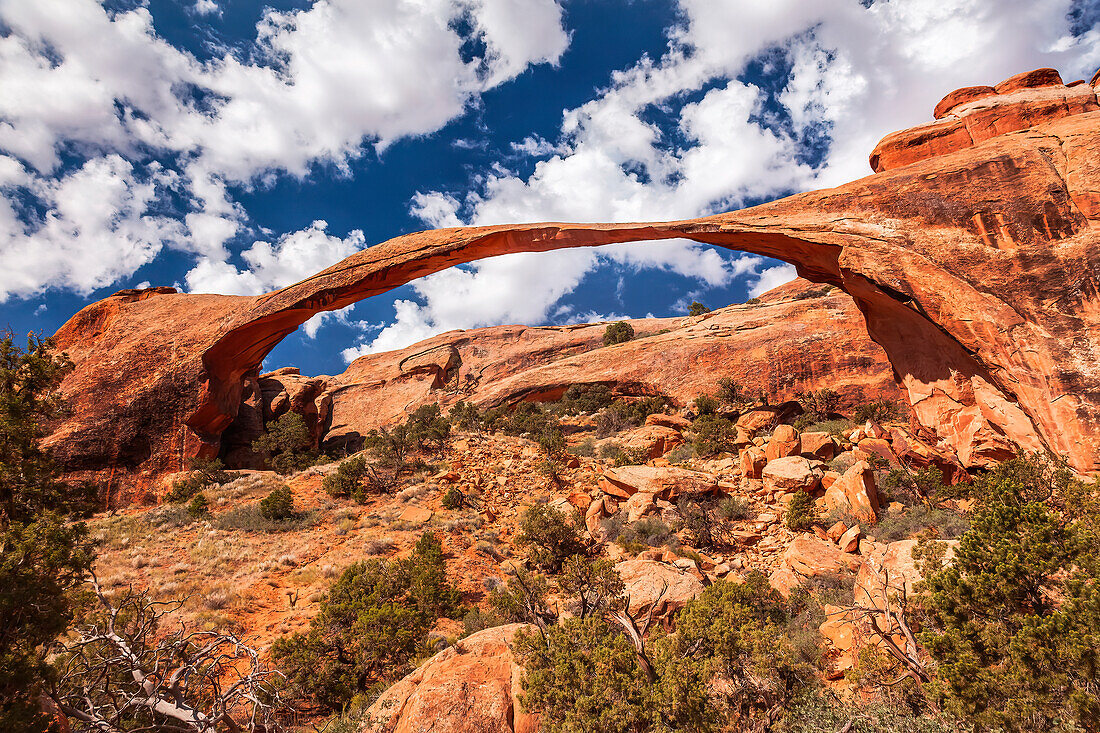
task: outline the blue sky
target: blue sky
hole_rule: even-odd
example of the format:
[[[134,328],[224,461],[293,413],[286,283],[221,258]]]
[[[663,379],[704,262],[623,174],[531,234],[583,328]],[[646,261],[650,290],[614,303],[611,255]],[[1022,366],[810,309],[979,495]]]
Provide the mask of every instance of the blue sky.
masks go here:
[[[1090,76],[1100,63],[1100,9],[1094,0],[804,0],[332,0],[262,3],[239,0],[34,0],[0,0],[0,328],[51,333],[78,309],[121,288],[169,284],[190,292],[259,293],[294,282],[369,244],[430,226],[547,220],[653,220],[704,215],[866,176],[866,155],[884,133],[928,119],[935,102],[954,87],[995,82],[1020,70],[1054,65],[1067,80]],[[336,373],[358,354],[402,346],[442,330],[506,323],[563,323],[612,317],[679,314],[696,298],[714,307],[741,301],[793,275],[782,263],[678,241],[497,258],[435,275],[311,323],[274,350],[266,366],[298,365],[307,373]]]

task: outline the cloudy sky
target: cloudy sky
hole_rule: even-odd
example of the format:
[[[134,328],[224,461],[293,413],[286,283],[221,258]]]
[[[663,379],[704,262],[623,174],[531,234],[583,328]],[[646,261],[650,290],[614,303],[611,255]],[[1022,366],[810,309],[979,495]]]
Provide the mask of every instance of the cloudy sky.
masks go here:
[[[885,133],[926,120],[938,99],[956,87],[996,82],[1018,71],[1053,65],[1067,81],[1090,76],[1100,64],[1100,0],[276,0],[0,0],[0,328],[51,333],[76,310],[121,288],[168,284],[195,293],[255,294],[288,285],[370,244],[426,227],[546,220],[655,220],[705,215],[867,175],[867,154]],[[402,346],[444,330],[507,323],[564,323],[612,317],[680,314],[693,298],[716,307],[740,301],[793,277],[784,264],[681,241],[495,258],[440,273],[308,324],[271,353],[267,366],[300,365],[306,373],[336,373],[359,354]]]

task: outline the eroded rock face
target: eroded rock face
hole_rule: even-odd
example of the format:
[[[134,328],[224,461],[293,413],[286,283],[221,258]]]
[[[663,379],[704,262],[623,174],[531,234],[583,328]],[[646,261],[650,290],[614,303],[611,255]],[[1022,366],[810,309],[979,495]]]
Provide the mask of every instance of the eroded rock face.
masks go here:
[[[751,391],[763,391],[780,400],[793,399],[797,393],[830,385],[839,389],[845,407],[879,397],[903,400],[884,352],[866,336],[853,302],[844,293],[800,280],[764,294],[758,303],[718,309],[701,317],[631,320],[637,336],[632,342],[603,348],[604,324],[555,327],[506,326],[445,333],[399,351],[368,355],[354,361],[343,374],[330,378],[327,386],[332,398],[332,420],[325,439],[330,447],[353,442],[370,429],[404,419],[405,412],[434,401],[448,406],[461,399],[488,408],[524,400],[556,400],[573,384],[602,384],[621,396],[664,394],[680,405],[687,404],[699,394],[713,390],[717,374],[730,376]],[[446,348],[457,355],[446,372],[407,372],[400,365]]]
[[[483,733],[488,730],[506,733],[535,733],[539,727],[538,718],[524,711],[520,702],[522,670],[514,658],[509,645],[517,632],[525,624],[510,624],[475,633],[433,657],[382,694],[369,710],[369,722],[361,728],[361,733],[419,733],[423,731],[442,733]]]
[[[841,287],[853,297],[872,339],[884,349],[921,425],[955,451],[965,466],[984,466],[1012,455],[1015,450],[1047,448],[1063,455],[1081,472],[1100,469],[1100,244],[1094,223],[1100,216],[1100,114],[1091,85],[1059,86],[1049,74],[1032,74],[994,89],[998,94],[962,102],[936,123],[913,129],[903,144],[880,144],[874,175],[837,188],[799,195],[740,211],[691,220],[643,224],[530,224],[436,230],[402,236],[362,251],[300,283],[257,297],[182,295],[163,289],[123,292],[85,308],[59,330],[57,340],[77,364],[62,386],[75,410],[50,439],[69,471],[140,473],[179,469],[190,455],[217,453],[221,434],[236,418],[249,377],[274,345],[317,312],[336,309],[453,265],[495,255],[642,240],[684,238],[778,258],[795,264],[803,277]],[[449,355],[445,353],[409,367],[436,380],[447,374]],[[601,350],[606,361],[629,362],[639,346],[628,344]],[[889,164],[887,150],[919,151],[900,154]]]

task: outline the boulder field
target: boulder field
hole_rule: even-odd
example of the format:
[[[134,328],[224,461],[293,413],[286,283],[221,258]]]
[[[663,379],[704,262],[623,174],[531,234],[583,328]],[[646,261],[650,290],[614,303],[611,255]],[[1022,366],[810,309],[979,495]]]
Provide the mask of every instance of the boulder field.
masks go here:
[[[680,237],[794,263],[803,278],[846,290],[863,317],[869,338],[881,347],[921,426],[948,444],[967,467],[986,466],[1022,449],[1047,449],[1064,455],[1081,472],[1100,470],[1100,245],[1095,222],[1100,216],[1100,110],[1091,84],[1064,85],[1054,70],[1037,70],[978,91],[957,92],[938,106],[939,121],[886,137],[870,158],[875,174],[837,188],[797,195],[748,209],[677,222],[604,224],[545,223],[433,230],[402,236],[364,250],[301,282],[257,297],[180,294],[165,288],[124,291],[82,309],[55,336],[76,365],[62,387],[74,410],[51,436],[51,446],[72,473],[92,472],[120,483],[177,469],[189,456],[217,454],[249,391],[263,390],[254,377],[265,355],[284,337],[318,312],[337,309],[454,265],[494,255]]]

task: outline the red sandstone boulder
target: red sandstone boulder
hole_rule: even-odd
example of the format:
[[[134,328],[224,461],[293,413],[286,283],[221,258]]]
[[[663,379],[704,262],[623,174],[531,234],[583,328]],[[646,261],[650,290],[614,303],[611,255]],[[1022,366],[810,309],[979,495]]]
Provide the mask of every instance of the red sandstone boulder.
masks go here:
[[[717,478],[710,474],[675,467],[637,466],[622,466],[624,467],[606,469],[600,481],[600,487],[605,493],[622,498],[628,499],[636,493],[641,492],[672,501],[683,495],[696,495],[712,493],[718,489]]]
[[[538,717],[525,712],[520,701],[522,670],[512,655],[510,645],[516,633],[525,624],[511,624],[477,632],[434,656],[381,695],[368,712],[369,721],[360,729],[362,733],[420,733],[427,731],[442,733],[484,733],[489,730],[504,733],[536,733],[539,728]]]
[[[767,445],[765,452],[769,461],[779,458],[799,455],[802,451],[802,445],[798,432],[792,427],[788,425],[778,425],[773,433]]]
[[[668,427],[657,425],[644,425],[621,434],[615,439],[624,449],[642,451],[650,458],[659,458],[685,442],[681,433],[677,430]]]
[[[837,444],[831,434],[823,432],[805,432],[800,435],[802,455],[826,461],[832,459],[837,454]]]
[[[820,461],[813,461],[797,455],[777,459],[769,461],[761,473],[765,489],[772,491],[794,492],[799,490],[810,492],[814,490],[819,484],[824,471]]]
[[[680,609],[703,592],[704,586],[696,575],[670,564],[654,560],[637,558],[615,564],[615,568],[623,580],[626,594],[630,600],[630,608],[632,612],[647,608],[652,604],[657,603],[655,617],[665,616]]]
[[[1063,82],[1059,72],[1051,68],[1041,68],[1032,71],[1020,73],[1012,76],[996,85],[994,89],[997,94],[1006,94],[1024,89],[1051,86],[1062,86]]]
[[[913,551],[920,540],[910,539],[890,543],[886,546],[871,553],[860,566],[857,575],[854,600],[856,605],[865,608],[884,609],[887,594],[913,596],[916,584],[921,580],[921,573],[913,556]],[[936,542],[944,547],[944,561],[948,563],[954,556],[955,547],[959,544],[957,540]]]
[[[878,494],[873,472],[868,463],[861,461],[854,465],[832,484],[827,489],[821,501],[827,512],[838,511],[850,513],[864,523],[871,524],[877,522],[880,508]]]
[[[662,413],[655,413],[646,417],[645,424],[666,427],[677,431],[681,431],[690,429],[692,424],[690,420],[676,415],[670,415]]]
[[[741,472],[744,477],[754,479],[760,479],[764,468],[767,464],[768,460],[764,450],[757,447],[750,447],[740,451],[739,458],[739,467]]]
[[[811,577],[834,574],[846,571],[855,571],[862,563],[860,556],[847,553],[843,549],[832,543],[809,534],[799,534],[789,545],[783,556],[784,565],[801,575]]]

